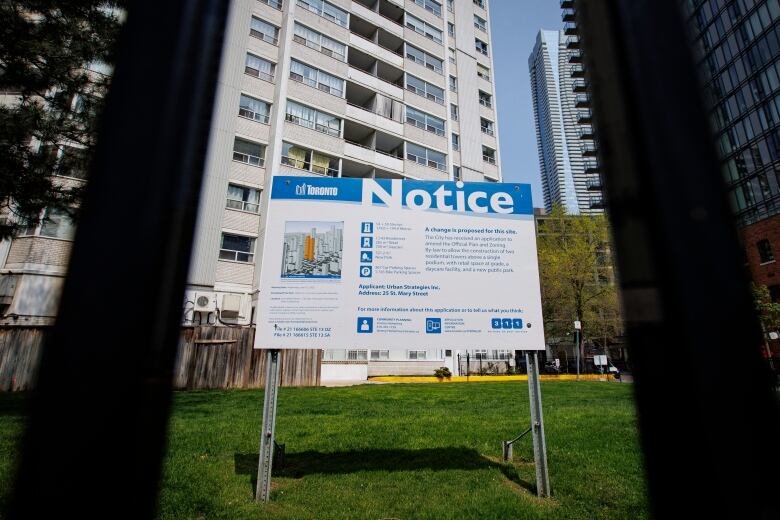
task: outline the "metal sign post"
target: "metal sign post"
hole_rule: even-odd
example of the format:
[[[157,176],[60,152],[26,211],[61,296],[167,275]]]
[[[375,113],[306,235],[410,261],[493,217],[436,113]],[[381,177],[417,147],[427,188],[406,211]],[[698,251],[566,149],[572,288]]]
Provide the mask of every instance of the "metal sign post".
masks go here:
[[[538,355],[536,351],[526,351],[526,361],[528,369],[528,379],[531,420],[531,427],[536,475],[537,495],[541,497],[549,497],[551,493],[547,461],[547,455],[542,406],[538,361]]]
[[[577,320],[574,321],[575,335],[576,357],[576,363],[577,367],[576,368],[577,380],[579,380],[580,376],[580,339],[581,321]]]
[[[267,364],[262,425],[262,432],[259,459],[256,494],[255,498],[256,502],[264,501],[266,504],[269,500],[274,447],[274,442],[278,392],[280,375],[280,350],[275,349],[267,351]]]

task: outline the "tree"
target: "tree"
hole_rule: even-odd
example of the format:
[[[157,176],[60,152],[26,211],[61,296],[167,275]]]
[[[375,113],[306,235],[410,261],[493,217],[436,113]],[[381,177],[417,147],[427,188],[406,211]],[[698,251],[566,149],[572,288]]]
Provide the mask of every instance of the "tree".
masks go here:
[[[107,67],[114,62],[115,45],[122,18],[120,2],[80,0],[0,1],[0,19],[4,20],[0,34],[0,91],[11,101],[0,105],[0,214],[11,217],[0,221],[0,239],[10,238],[24,227],[37,224],[45,208],[62,210],[74,217],[81,195],[81,183],[64,180],[59,177],[84,178],[96,142],[97,122],[110,81]]]
[[[564,337],[572,331],[575,319],[581,322],[580,359],[584,358],[584,341],[588,338],[604,345],[621,333],[623,328],[618,296],[609,256],[609,228],[605,216],[569,216],[562,207],[556,206],[550,214],[541,221],[537,240],[543,310],[546,335],[552,339]]]

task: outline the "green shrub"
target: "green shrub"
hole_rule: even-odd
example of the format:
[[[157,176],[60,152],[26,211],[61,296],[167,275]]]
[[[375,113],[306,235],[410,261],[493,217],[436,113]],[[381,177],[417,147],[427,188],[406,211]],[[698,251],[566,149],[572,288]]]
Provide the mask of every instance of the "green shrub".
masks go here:
[[[437,378],[441,379],[447,377],[445,378],[449,378],[453,375],[452,374],[448,367],[441,367],[437,369],[435,369],[434,374]]]

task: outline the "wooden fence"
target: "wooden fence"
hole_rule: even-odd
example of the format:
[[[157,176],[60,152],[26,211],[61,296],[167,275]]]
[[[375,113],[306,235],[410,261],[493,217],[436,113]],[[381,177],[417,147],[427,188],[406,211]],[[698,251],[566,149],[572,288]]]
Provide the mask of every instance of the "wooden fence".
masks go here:
[[[253,349],[254,328],[198,326],[183,328],[180,335],[173,384],[175,389],[242,388],[260,388],[264,386],[266,366],[266,351]],[[0,327],[0,391],[20,391],[34,388],[42,346],[47,332],[47,327]],[[281,379],[282,386],[319,386],[322,350],[286,350],[282,352]]]

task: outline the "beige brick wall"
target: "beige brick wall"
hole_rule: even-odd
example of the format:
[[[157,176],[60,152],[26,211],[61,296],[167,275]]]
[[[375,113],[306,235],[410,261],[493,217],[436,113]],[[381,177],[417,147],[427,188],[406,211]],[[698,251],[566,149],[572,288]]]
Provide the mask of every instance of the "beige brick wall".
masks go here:
[[[236,134],[246,137],[254,141],[260,142],[268,145],[270,136],[270,126],[257,121],[248,119],[244,117],[238,116],[236,122]],[[238,107],[235,111],[238,112]]]
[[[273,100],[274,94],[275,84],[249,75],[242,72],[241,86],[241,90],[255,97],[268,100]],[[278,73],[278,69],[275,72],[275,81]],[[243,65],[241,65],[241,71],[243,71]],[[238,109],[236,105],[236,114]]]
[[[36,264],[67,267],[68,262],[72,246],[72,242],[66,240],[43,237],[21,237],[13,240],[6,262],[5,267],[9,269],[22,268],[24,264]]]
[[[445,89],[447,88],[447,84],[444,75],[436,72],[416,62],[406,58],[404,61],[404,65],[405,71],[436,86]]]
[[[420,19],[437,28],[442,29],[444,23],[443,19],[437,16],[410,0],[406,0],[404,6],[405,10],[410,14]],[[446,2],[442,0],[438,2],[441,6],[442,16],[448,12],[446,8]],[[443,32],[446,36],[446,27]]]
[[[278,63],[279,57],[279,48],[278,46],[259,38],[250,35],[250,36],[247,40],[247,51],[251,53],[271,61],[274,63]],[[251,21],[247,17],[247,33],[249,30]]]
[[[417,94],[409,90],[404,90],[404,102],[408,105],[440,118],[445,119],[449,117],[449,106],[442,105],[432,100]]]
[[[293,80],[288,81],[288,90],[287,94],[288,98],[295,99],[303,103],[316,108],[321,108],[328,112],[335,114],[343,114],[346,110],[346,100]],[[284,108],[279,109],[284,110]]]
[[[254,264],[248,263],[233,262],[221,260],[217,261],[216,276],[216,282],[233,283],[251,285],[253,281],[254,271]]]
[[[223,228],[257,235],[259,227],[260,219],[260,214],[226,208],[223,219]]]
[[[283,16],[283,12],[259,1],[253,1],[251,4],[251,14],[252,14],[279,27],[281,26]]]
[[[328,36],[342,42],[348,42],[349,34],[348,28],[343,27],[312,12],[303,7],[296,5],[295,16],[296,20],[312,29]],[[348,12],[350,7],[341,6]],[[284,0],[290,2],[295,0]],[[338,2],[332,2],[334,3],[338,5]]]
[[[445,47],[442,45],[426,37],[407,27],[404,27],[404,39],[416,47],[426,51],[442,60],[447,59],[445,55]],[[446,36],[446,30],[442,33]]]
[[[329,74],[343,78],[347,77],[348,64],[331,56],[328,56],[316,50],[295,41],[291,41],[290,46],[290,54],[292,58],[319,69]]]
[[[426,180],[432,180],[441,181],[449,179],[449,172],[440,170],[422,165],[412,161],[406,160],[404,162],[404,173],[409,176],[419,179]]]
[[[420,143],[424,143],[426,147],[447,153],[447,141],[448,137],[446,135],[442,136],[427,131],[408,123],[404,125],[404,136],[408,139]]]

